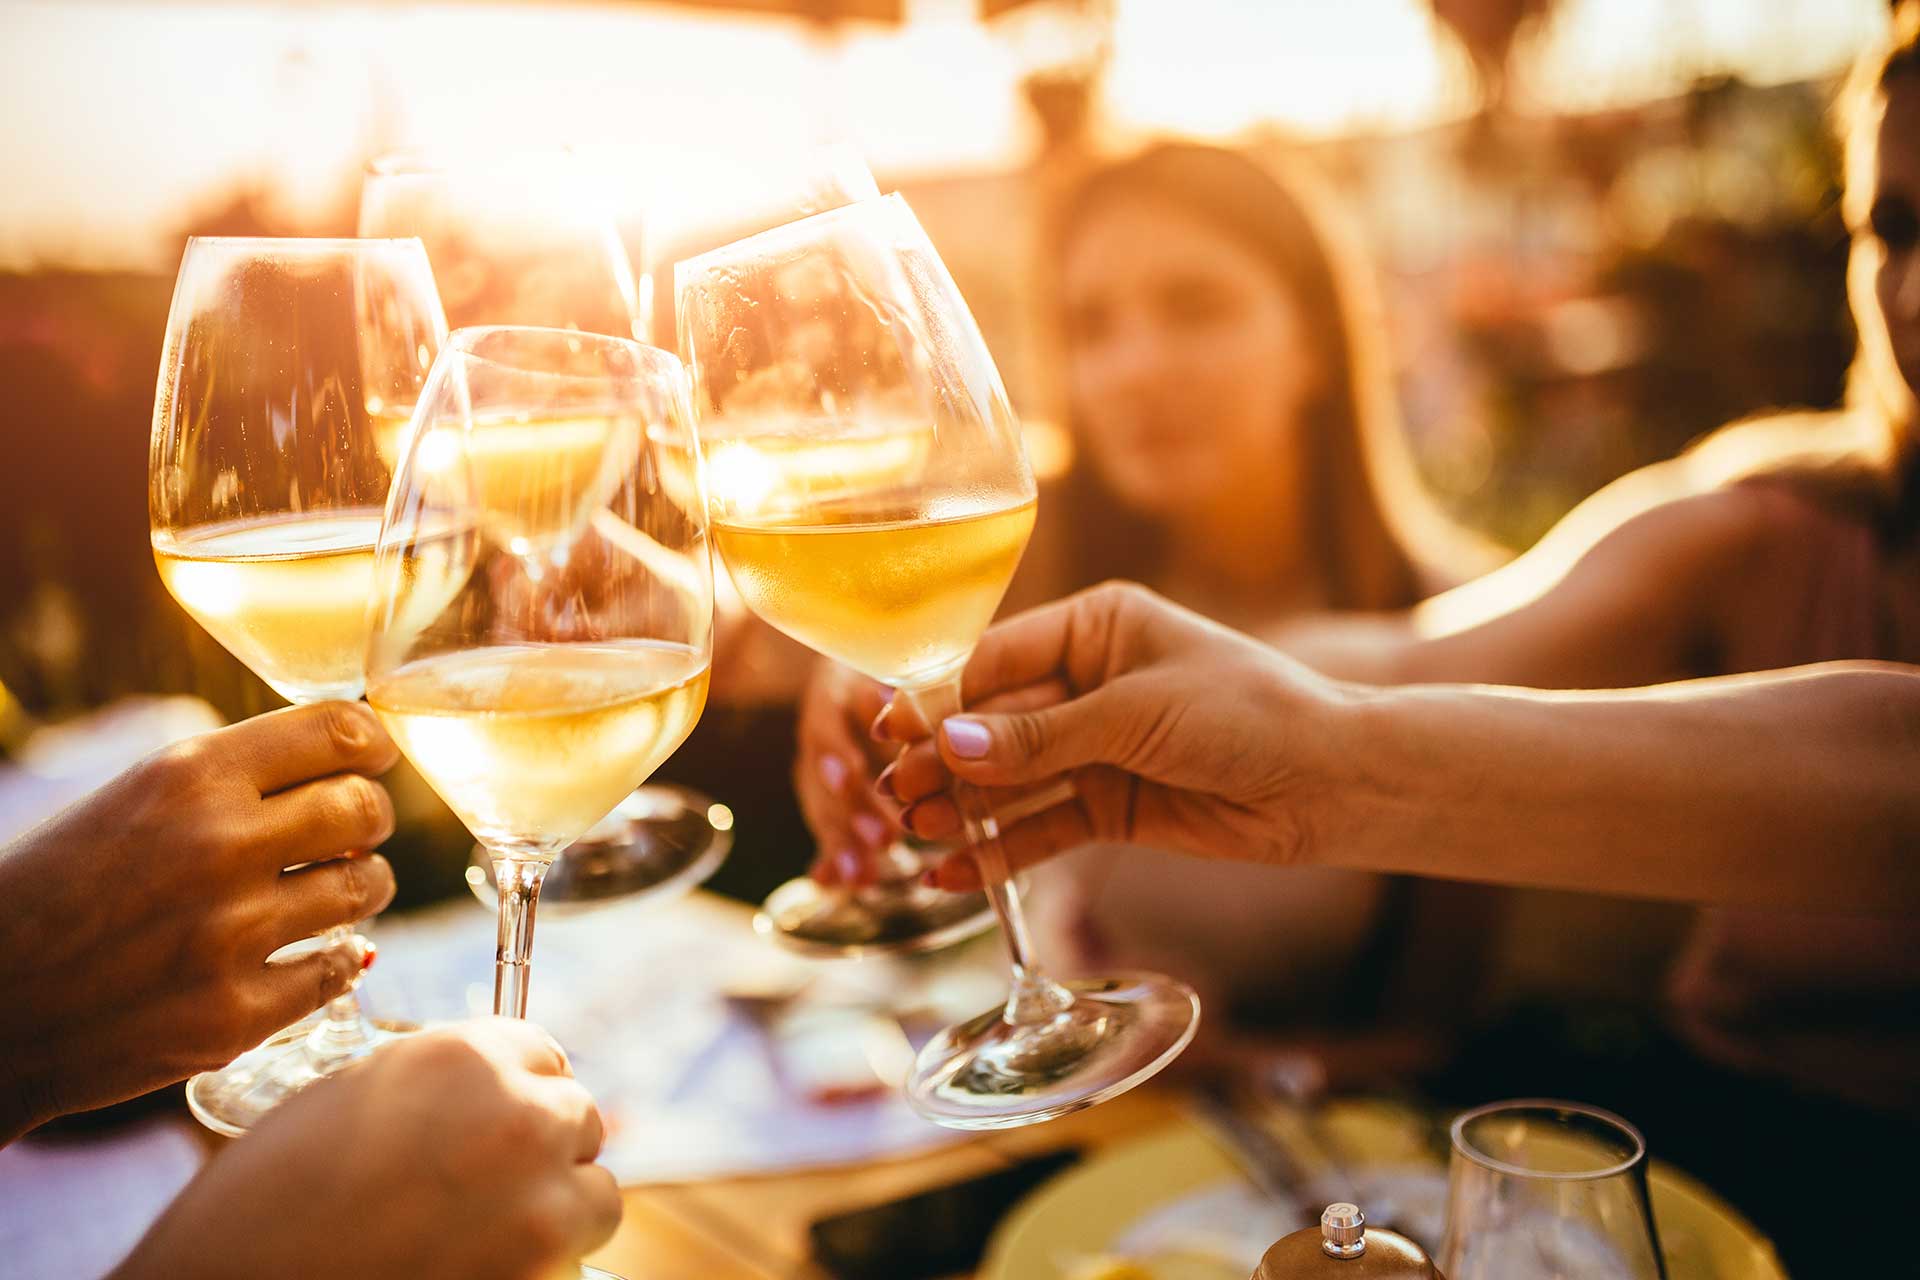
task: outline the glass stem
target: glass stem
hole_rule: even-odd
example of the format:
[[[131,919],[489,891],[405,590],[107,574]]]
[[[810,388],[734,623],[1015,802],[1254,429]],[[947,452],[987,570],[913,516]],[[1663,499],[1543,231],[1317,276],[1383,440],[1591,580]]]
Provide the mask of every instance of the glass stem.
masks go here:
[[[355,993],[360,979],[356,975],[349,990],[326,1003],[324,1016],[308,1035],[307,1044],[313,1055],[323,1061],[351,1055],[365,1049],[369,1038]],[[324,934],[325,946],[344,947],[351,943],[354,931],[353,926],[342,925],[329,928]]]
[[[538,897],[549,862],[496,854],[493,862],[498,890],[499,912],[494,1009],[496,1015],[525,1018],[530,978],[530,962]]]
[[[961,817],[965,838],[979,869],[984,889],[999,921],[1012,968],[1012,985],[1003,1016],[1010,1025],[1031,1025],[1044,1022],[1072,1007],[1072,993],[1043,973],[1034,953],[1020,898],[999,839],[999,828],[983,793],[975,786],[956,781],[950,792]],[[960,675],[936,685],[900,691],[929,731],[937,734],[943,719],[963,712]]]

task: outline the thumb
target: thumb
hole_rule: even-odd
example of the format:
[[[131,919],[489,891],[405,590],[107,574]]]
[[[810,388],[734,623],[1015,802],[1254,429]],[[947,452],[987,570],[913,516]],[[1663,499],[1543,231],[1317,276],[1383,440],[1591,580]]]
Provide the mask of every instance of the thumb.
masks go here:
[[[1002,787],[1042,781],[1088,765],[1118,763],[1128,752],[1118,730],[1123,722],[1111,714],[1104,688],[1078,699],[1038,709],[1000,713],[970,713],[946,718],[941,725],[939,748],[943,761],[958,778],[980,785]]]

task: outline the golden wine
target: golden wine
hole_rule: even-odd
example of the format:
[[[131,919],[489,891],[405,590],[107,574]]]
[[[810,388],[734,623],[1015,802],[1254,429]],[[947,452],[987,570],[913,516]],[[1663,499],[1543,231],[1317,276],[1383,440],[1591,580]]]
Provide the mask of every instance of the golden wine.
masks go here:
[[[372,507],[266,517],[152,534],[159,575],[175,599],[212,636],[289,701],[360,697],[369,629],[368,600],[381,513]]]
[[[630,418],[585,416],[550,419],[501,418],[435,426],[420,447],[413,465],[423,475],[451,472],[456,467],[470,468],[463,479],[449,476],[444,483],[463,497],[462,507],[476,511],[483,531],[521,555],[574,536],[597,509],[607,504],[633,470],[638,453],[640,424]],[[392,469],[398,467],[411,414],[396,412],[375,415],[376,447]],[[463,486],[470,482],[475,492],[468,494]]]
[[[367,698],[409,760],[480,841],[495,850],[551,858],[601,819],[676,750],[700,717],[710,673],[706,657],[688,646],[647,641],[584,644],[494,646],[416,660],[370,682]]]
[[[925,418],[879,417],[837,424],[824,432],[816,420],[746,419],[704,424],[701,432],[707,491],[723,518],[736,518],[756,525],[812,523],[819,508],[858,503],[877,493],[908,493],[916,490],[936,449],[935,429]]]
[[[963,665],[1005,593],[1032,531],[1036,508],[1032,500],[1004,509],[941,515],[931,519],[756,526],[721,520],[713,525],[715,541],[745,602],[768,623],[817,651],[897,688],[920,686],[948,677]]]

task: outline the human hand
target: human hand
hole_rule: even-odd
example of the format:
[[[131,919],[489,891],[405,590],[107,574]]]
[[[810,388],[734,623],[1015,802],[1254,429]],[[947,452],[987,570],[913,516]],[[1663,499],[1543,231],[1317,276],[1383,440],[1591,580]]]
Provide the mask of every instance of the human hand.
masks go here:
[[[358,704],[333,702],[279,711],[175,744],[134,766],[102,788],[0,851],[0,893],[12,906],[0,918],[0,960],[10,977],[0,1021],[0,1144],[57,1115],[120,1101],[223,1063],[352,986],[368,957],[356,941],[269,965],[266,957],[284,945],[375,914],[393,897],[394,879],[386,859],[365,852],[391,835],[394,813],[384,788],[369,779],[393,765],[397,751],[370,711]]]
[[[878,859],[899,832],[896,811],[873,790],[873,783],[892,755],[870,738],[870,728],[890,697],[887,688],[833,662],[819,662],[800,699],[794,782],[796,793],[819,850],[810,873],[823,884],[858,884],[873,880]]]
[[[1129,584],[1107,584],[1005,621],[983,636],[964,677],[967,714],[945,720],[935,740],[891,706],[875,728],[885,736],[918,739],[885,778],[910,832],[935,842],[961,834],[960,813],[945,791],[954,778],[987,789],[989,807],[1009,787],[1030,793],[1036,784],[1065,777],[1074,782],[1074,797],[1004,827],[1000,842],[1012,871],[1092,840],[1146,844],[1208,857],[1286,864],[1308,861],[1346,769],[1320,727],[1341,697],[1341,687],[1239,634]],[[939,888],[976,888],[980,877],[971,857],[956,853],[930,873]]]
[[[550,1036],[524,1020],[490,1018],[417,1034],[384,1047],[363,1061],[310,1086],[217,1156],[175,1201],[110,1280],[254,1280],[266,1276],[350,1275],[363,1280],[532,1280],[610,1238],[622,1213],[617,1185],[609,1171],[593,1163],[603,1140],[602,1118]]]

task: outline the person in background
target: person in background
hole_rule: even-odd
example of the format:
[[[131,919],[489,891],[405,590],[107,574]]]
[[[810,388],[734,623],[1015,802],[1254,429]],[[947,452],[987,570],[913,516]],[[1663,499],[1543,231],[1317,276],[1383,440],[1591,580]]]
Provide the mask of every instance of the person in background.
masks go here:
[[[1419,860],[1448,875],[1447,828],[1456,817],[1475,824],[1481,848],[1451,872],[1603,890],[1708,902],[1667,981],[1664,1027],[1627,1062],[1542,1062],[1537,1026],[1460,1065],[1456,1082],[1529,1093],[1556,1086],[1665,1126],[1665,1149],[1734,1192],[1797,1259],[1818,1270],[1820,1229],[1798,1212],[1817,1190],[1790,1171],[1843,1169],[1871,1197],[1900,1182],[1893,1159],[1920,1116],[1920,984],[1911,775],[1920,610],[1920,3],[1897,7],[1889,40],[1858,62],[1841,98],[1850,302],[1860,339],[1845,406],[1832,414],[1786,414],[1726,428],[1676,460],[1634,473],[1593,497],[1516,563],[1402,615],[1306,619],[1270,636],[1326,673],[1376,685],[1470,682],[1629,692],[1550,698],[1421,689],[1405,696],[1353,694],[1385,730],[1354,746],[1390,774],[1400,711],[1448,712],[1453,723],[1410,759],[1398,810],[1425,814],[1422,832],[1384,866]],[[1496,754],[1544,715],[1568,734],[1501,761]],[[1711,869],[1689,859],[1711,843]]]
[[[1381,328],[1364,266],[1304,173],[1280,176],[1236,151],[1186,143],[1159,145],[1090,173],[1063,205],[1052,238],[1075,462],[1041,499],[1035,537],[1008,599],[1012,609],[1120,575],[1145,581],[1178,602],[1235,625],[1258,630],[1309,610],[1396,610],[1489,565],[1492,553],[1434,512],[1413,474],[1378,345]],[[1434,1013],[1470,984],[1473,949],[1455,944],[1438,951],[1404,935],[1408,922],[1442,923],[1485,911],[1485,895],[1411,886],[1369,876],[1306,870],[1278,884],[1228,865],[1197,871],[1147,851],[1121,861],[1091,849],[1058,870],[1031,900],[1050,955],[1098,968],[1126,962],[1178,973],[1221,1006],[1240,1005],[1267,1021],[1315,1014],[1308,995],[1342,976],[1347,1010],[1360,992]],[[820,851],[818,878],[858,877],[864,858],[893,838],[892,816],[866,785],[885,761],[869,755],[865,731],[884,691],[827,662],[803,697],[796,785]]]

